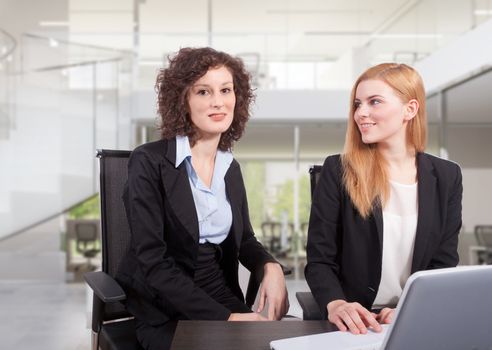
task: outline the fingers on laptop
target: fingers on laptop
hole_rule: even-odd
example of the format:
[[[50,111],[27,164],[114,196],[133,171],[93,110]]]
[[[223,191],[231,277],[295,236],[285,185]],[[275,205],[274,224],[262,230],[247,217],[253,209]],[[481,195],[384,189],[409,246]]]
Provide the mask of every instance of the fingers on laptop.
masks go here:
[[[367,328],[372,327],[377,332],[381,331],[381,327],[374,315],[358,303],[350,303],[343,301],[332,305],[328,308],[329,314],[328,320],[333,323],[342,331],[348,330],[354,334],[363,334],[367,333]]]
[[[394,314],[395,309],[391,308],[383,308],[378,315],[377,318],[378,321],[383,324],[388,324],[392,322]]]

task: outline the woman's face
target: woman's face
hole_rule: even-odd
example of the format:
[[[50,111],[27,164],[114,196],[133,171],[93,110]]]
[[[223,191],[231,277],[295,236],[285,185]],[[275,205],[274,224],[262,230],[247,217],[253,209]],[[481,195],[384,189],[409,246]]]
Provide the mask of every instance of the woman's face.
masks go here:
[[[356,90],[354,105],[354,119],[360,132],[363,142],[367,144],[377,143],[390,145],[396,142],[401,144],[405,140],[407,123],[416,115],[418,108],[418,104],[416,100],[412,100],[407,103],[403,103],[399,96],[394,92],[393,88],[381,80],[372,79],[360,82]]]
[[[209,69],[206,74],[196,81],[192,86],[189,92],[188,101],[191,119],[199,134],[203,138],[218,137],[229,128],[233,120],[236,100],[232,75],[226,67],[222,67]]]

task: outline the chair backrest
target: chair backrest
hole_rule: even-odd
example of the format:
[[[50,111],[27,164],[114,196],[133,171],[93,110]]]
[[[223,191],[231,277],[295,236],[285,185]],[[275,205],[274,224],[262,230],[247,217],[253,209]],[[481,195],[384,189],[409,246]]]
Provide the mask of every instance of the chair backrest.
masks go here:
[[[476,225],[474,229],[476,239],[478,244],[487,248],[492,248],[492,225]]]
[[[122,198],[123,191],[128,177],[127,170],[127,166],[131,151],[109,150],[98,150],[97,156],[100,162],[100,189],[101,211],[101,230],[102,252],[102,270],[112,277],[115,277],[121,260],[128,250],[130,239],[130,231]],[[107,320],[129,316],[124,307],[119,303],[110,303],[105,306],[104,319]]]
[[[76,240],[76,248],[78,252],[83,253],[89,245],[93,250],[97,246],[98,236],[98,228],[95,222],[77,222],[74,227],[74,229]]]
[[[280,237],[281,231],[281,224],[280,222],[268,221],[264,221],[266,222],[262,222],[261,227],[262,233],[264,238]]]
[[[310,177],[310,181],[311,199],[313,196],[315,187],[319,179],[320,174],[322,167],[321,165],[312,165],[309,170]]]

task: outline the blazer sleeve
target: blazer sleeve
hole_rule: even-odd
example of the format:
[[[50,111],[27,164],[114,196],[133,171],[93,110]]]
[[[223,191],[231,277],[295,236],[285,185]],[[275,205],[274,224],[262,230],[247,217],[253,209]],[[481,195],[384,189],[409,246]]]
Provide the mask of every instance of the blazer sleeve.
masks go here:
[[[161,303],[191,319],[227,320],[230,315],[230,311],[212,298],[200,288],[195,285],[193,280],[180,268],[176,264],[173,258],[167,253],[168,247],[164,239],[165,216],[159,162],[146,152],[137,148],[132,154],[129,162],[128,173],[127,202],[127,213],[132,235],[132,242],[139,267],[143,274],[145,283]]]
[[[342,192],[340,160],[338,156],[331,156],[326,159],[322,168],[319,179],[314,191],[309,222],[307,246],[307,264],[305,270],[305,277],[316,301],[325,317],[327,316],[326,306],[330,302],[337,299],[346,299],[338,275],[340,267],[338,258],[341,248],[341,236],[342,232],[341,213]]]
[[[456,163],[447,162],[453,166],[447,174],[446,172],[446,178],[451,179],[447,188],[447,202],[442,205],[445,205],[443,234],[439,245],[430,262],[429,267],[431,269],[450,267],[454,267],[459,263],[458,246],[458,238],[462,223],[462,195],[463,191],[462,180],[462,175],[460,167]],[[443,179],[438,180],[443,181]]]
[[[263,268],[266,263],[271,262],[278,263],[256,238],[251,224],[245,188],[241,172],[238,165],[238,185],[241,189],[241,213],[243,225],[243,230],[239,250],[239,261],[250,271],[259,273],[260,278],[262,276]]]

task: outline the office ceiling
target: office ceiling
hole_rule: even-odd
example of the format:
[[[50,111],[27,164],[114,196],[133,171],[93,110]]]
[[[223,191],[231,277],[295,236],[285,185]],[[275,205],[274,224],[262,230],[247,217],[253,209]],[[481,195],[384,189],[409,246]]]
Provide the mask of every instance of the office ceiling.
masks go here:
[[[143,61],[151,62],[161,59],[167,53],[176,51],[180,46],[196,46],[211,45],[229,52],[258,54],[261,60],[274,61],[336,61],[354,47],[366,46],[372,61],[393,60],[413,61],[427,55],[453,38],[489,18],[490,14],[478,12],[491,10],[491,1],[439,0],[306,0],[302,1],[268,0],[180,0],[135,0],[139,10],[135,12],[134,0],[89,1],[83,0],[71,0],[69,8],[70,32],[83,41],[106,43],[112,33],[112,43],[128,48],[135,44]],[[136,37],[129,35],[135,27],[138,33]]]
[[[104,46],[137,50],[140,61],[144,65],[158,65],[166,54],[173,52],[183,46],[198,46],[211,45],[235,54],[251,54],[263,61],[274,62],[330,62],[338,60],[355,47],[365,47],[370,63],[391,60],[412,62],[426,56],[458,35],[491,18],[492,0],[302,0],[179,0],[46,0],[41,3],[30,0],[0,0],[1,16],[3,29],[13,28],[17,31],[25,31],[64,36],[68,31],[70,40]]]
[[[0,27],[20,38],[21,33],[32,33],[64,39],[74,42],[135,51],[139,66],[138,87],[152,88],[156,70],[163,64],[166,56],[184,46],[199,46],[210,45],[228,52],[259,60],[261,64],[289,63],[293,64],[341,62],[352,54],[352,60],[359,55],[368,64],[391,60],[411,63],[431,53],[459,35],[492,18],[492,0],[247,0],[58,0],[0,0]],[[473,92],[478,89],[460,89],[447,102],[454,105],[448,112],[452,122],[463,121],[463,115],[468,115],[466,122],[490,122],[490,102]],[[482,87],[489,83],[489,77],[477,80],[480,91],[488,91]],[[463,113],[464,106],[470,106],[477,113],[470,114]],[[313,76],[323,78],[319,72],[312,72]],[[478,100],[482,103],[471,103]]]

